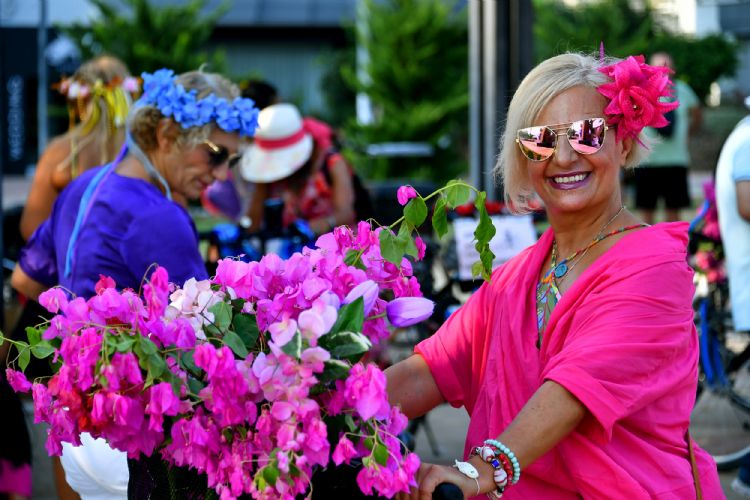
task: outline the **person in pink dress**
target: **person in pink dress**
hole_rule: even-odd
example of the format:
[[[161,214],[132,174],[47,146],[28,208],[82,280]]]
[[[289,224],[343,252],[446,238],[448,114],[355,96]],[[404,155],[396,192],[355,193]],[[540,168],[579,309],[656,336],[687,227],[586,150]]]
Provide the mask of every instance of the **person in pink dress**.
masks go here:
[[[525,76],[510,105],[496,173],[502,177],[506,199],[516,212],[524,212],[536,200],[543,202],[550,225],[539,241],[494,271],[491,278],[430,338],[417,345],[413,356],[387,369],[389,399],[413,419],[443,402],[466,409],[471,417],[463,454],[452,466],[422,464],[417,477],[418,486],[401,498],[429,498],[436,485],[447,482],[459,486],[467,498],[484,496],[509,499],[640,498],[678,499],[723,497],[714,460],[690,440],[688,429],[696,392],[699,346],[692,313],[692,272],[686,261],[687,223],[644,224],[622,204],[620,178],[621,170],[639,164],[649,152],[642,128],[665,126],[664,114],[678,104],[662,100],[672,92],[667,69],[647,66],[641,56],[621,60],[570,53],[547,59]]]

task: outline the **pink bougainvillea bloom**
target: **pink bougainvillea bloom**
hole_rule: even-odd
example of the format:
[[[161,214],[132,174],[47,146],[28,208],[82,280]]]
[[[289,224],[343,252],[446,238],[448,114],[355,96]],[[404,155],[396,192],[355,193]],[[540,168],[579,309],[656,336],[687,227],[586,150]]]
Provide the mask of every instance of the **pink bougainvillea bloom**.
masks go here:
[[[112,289],[116,288],[116,284],[113,278],[100,274],[100,279],[95,285],[95,293],[99,294],[106,289]]]
[[[362,492],[370,496],[373,492],[373,489],[379,477],[380,470],[375,465],[370,467],[363,467],[358,474],[356,480],[359,487]]]
[[[386,308],[387,317],[393,326],[400,327],[407,327],[418,323],[428,318],[432,315],[434,308],[434,304],[431,300],[421,297],[399,297],[387,303]]]
[[[169,303],[169,283],[168,274],[165,268],[158,266],[152,274],[148,283],[144,285],[144,296],[151,319],[161,317]]]
[[[399,204],[403,206],[407,204],[409,200],[418,196],[418,194],[412,186],[408,185],[405,185],[398,188],[397,193],[397,199]]]
[[[339,465],[342,463],[349,463],[351,459],[357,456],[357,452],[352,442],[345,436],[341,436],[338,444],[335,448],[332,455],[332,459],[335,464]]]
[[[64,310],[68,303],[67,293],[59,287],[53,287],[41,293],[38,299],[39,304],[53,314],[57,314],[59,311]]]
[[[9,384],[14,391],[24,393],[30,391],[32,387],[32,385],[23,373],[19,371],[14,370],[10,368],[6,368],[6,378]]]
[[[417,260],[421,260],[424,258],[426,251],[426,245],[421,237],[417,236],[415,239],[415,245],[417,249],[418,257],[417,255]]]
[[[385,376],[379,368],[372,364],[368,364],[366,368],[360,363],[356,363],[351,369],[348,377],[345,382],[344,395],[348,403],[353,404],[360,416],[365,420],[375,416],[387,416],[389,409],[387,401],[386,386],[386,381]],[[384,409],[386,414],[382,415]]]
[[[282,320],[269,325],[268,330],[274,342],[280,347],[285,345],[290,341],[291,341],[297,331],[298,326],[296,321],[287,316]]]
[[[337,318],[337,313],[335,308],[329,305],[323,300],[316,300],[310,309],[305,310],[300,313],[298,319],[298,326],[304,338],[308,339],[313,346],[317,345],[317,339],[331,330]]]

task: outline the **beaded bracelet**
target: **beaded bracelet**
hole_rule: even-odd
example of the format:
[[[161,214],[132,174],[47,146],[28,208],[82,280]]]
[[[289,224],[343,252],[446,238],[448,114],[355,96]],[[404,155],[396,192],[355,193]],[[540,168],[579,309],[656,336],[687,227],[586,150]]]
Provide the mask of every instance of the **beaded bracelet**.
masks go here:
[[[487,493],[487,497],[491,500],[497,500],[501,498],[508,483],[509,475],[500,462],[495,456],[494,450],[489,446],[483,446],[479,447],[476,447],[472,450],[471,455],[477,455],[493,467],[493,480],[497,488]]]
[[[519,481],[521,472],[519,463],[513,452],[505,445],[499,441],[492,439],[488,439],[484,441],[484,444],[489,445],[495,448],[509,459],[512,466],[513,471],[513,475],[511,480],[511,484],[515,484]]]

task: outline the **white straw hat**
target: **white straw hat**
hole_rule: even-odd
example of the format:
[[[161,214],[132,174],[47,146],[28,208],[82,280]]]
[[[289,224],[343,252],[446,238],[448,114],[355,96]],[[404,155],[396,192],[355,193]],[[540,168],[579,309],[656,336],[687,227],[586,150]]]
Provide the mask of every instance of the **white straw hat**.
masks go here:
[[[258,183],[270,183],[290,176],[306,163],[313,151],[313,141],[311,136],[303,127],[302,116],[294,105],[283,103],[269,106],[260,111],[258,118],[258,126],[253,143],[244,153],[241,161],[240,170],[242,177],[248,181]]]

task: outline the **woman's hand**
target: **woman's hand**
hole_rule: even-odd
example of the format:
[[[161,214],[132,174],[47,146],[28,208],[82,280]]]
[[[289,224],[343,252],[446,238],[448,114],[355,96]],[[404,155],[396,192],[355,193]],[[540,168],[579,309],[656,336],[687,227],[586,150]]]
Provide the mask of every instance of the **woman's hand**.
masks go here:
[[[449,466],[423,463],[417,473],[417,482],[418,486],[412,488],[410,494],[400,493],[395,497],[399,500],[431,500],[433,493],[438,485],[442,483],[450,483],[454,484],[460,488],[465,499],[477,495],[477,483],[472,479],[466,476],[453,467]]]

